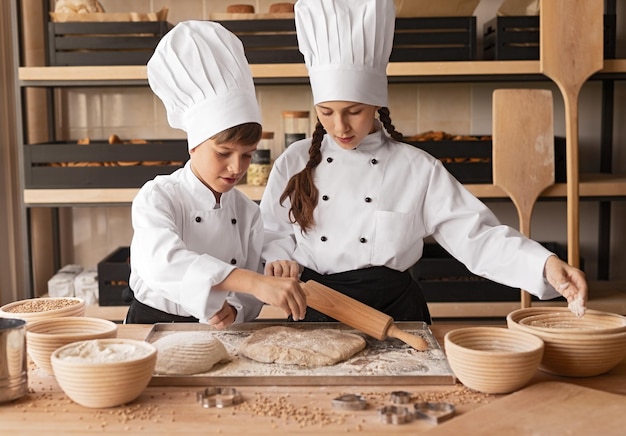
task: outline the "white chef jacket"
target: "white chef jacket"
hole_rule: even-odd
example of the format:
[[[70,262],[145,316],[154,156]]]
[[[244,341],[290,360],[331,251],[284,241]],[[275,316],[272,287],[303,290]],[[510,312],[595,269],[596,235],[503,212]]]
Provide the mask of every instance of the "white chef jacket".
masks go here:
[[[311,139],[307,138],[290,145],[274,164],[260,205],[265,227],[263,258],[268,262],[283,259],[291,259],[321,274],[329,274],[383,265],[403,272],[420,260],[423,250],[424,238],[431,236],[445,249],[475,274],[509,286],[522,288],[542,299],[555,298],[560,294],[544,279],[544,265],[551,253],[540,244],[527,238],[511,227],[500,224],[494,214],[447,171],[439,160],[412,145],[393,141],[376,121],[378,131],[367,136],[354,150],[344,150],[326,134],[321,145],[322,160],[313,173],[320,200],[314,212],[315,226],[305,233],[289,220],[289,198],[280,206],[280,197],[290,177],[302,170],[307,162]]]
[[[226,301],[238,310],[235,322],[249,321],[257,317],[263,303],[248,294],[212,290],[213,286],[221,282],[237,267],[261,272],[260,256],[263,240],[263,226],[258,206],[239,191],[234,189],[221,195],[221,204],[217,209],[215,195],[193,174],[189,161],[185,166],[170,175],[159,176],[143,185],[132,203],[132,223],[134,232],[130,249],[131,274],[129,283],[137,300],[149,306],[171,314],[197,317],[201,322],[205,322],[220,309]]]

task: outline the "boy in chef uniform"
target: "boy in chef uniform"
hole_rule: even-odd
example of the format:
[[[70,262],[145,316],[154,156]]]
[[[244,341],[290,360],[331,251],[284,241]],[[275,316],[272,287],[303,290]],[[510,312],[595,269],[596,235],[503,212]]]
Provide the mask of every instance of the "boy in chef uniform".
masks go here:
[[[306,298],[296,278],[263,276],[260,260],[263,237],[263,227],[258,206],[234,187],[245,173],[261,136],[261,118],[250,71],[240,40],[219,24],[205,21],[187,21],[177,25],[161,40],[147,66],[149,83],[153,91],[164,102],[170,126],[186,131],[190,157],[184,167],[169,175],[157,177],[142,187],[132,204],[133,235],[130,254],[131,272],[129,286],[135,293],[126,318],[127,323],[184,322],[204,322],[222,328],[232,323],[253,320],[258,314],[263,302],[282,308],[288,315],[300,319],[306,309]]]
[[[318,122],[312,137],[292,144],[275,162],[260,206],[267,235],[263,251],[267,274],[279,276],[297,276],[302,268],[301,281],[313,279],[380,310],[398,320],[431,322],[427,304],[417,284],[407,271],[421,257],[425,238],[430,236],[476,274],[507,285],[524,289],[542,299],[554,298],[561,294],[584,309],[587,297],[587,286],[583,273],[559,259],[538,243],[528,239],[512,228],[500,224],[494,214],[445,170],[440,161],[419,149],[402,142],[402,135],[395,130],[389,116],[386,69],[393,42],[395,19],[393,0],[299,0],[295,6],[297,37],[308,70]],[[308,308],[305,321],[332,321],[326,316]]]

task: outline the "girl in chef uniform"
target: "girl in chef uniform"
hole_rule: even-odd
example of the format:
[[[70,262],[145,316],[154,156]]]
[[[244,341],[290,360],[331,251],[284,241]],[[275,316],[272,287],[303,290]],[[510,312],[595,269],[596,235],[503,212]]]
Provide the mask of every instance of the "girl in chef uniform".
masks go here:
[[[440,161],[419,149],[402,142],[402,135],[395,130],[389,115],[386,70],[394,36],[395,14],[393,0],[299,0],[295,6],[297,37],[308,70],[318,122],[312,137],[290,145],[274,164],[261,204],[266,236],[263,252],[266,274],[281,276],[301,276],[302,281],[313,279],[380,310],[398,320],[430,322],[429,310],[420,289],[407,270],[421,258],[425,237],[431,237],[476,274],[512,287],[522,288],[542,299],[553,298],[561,293],[572,303],[575,299],[584,308],[587,296],[587,286],[583,273],[562,261],[538,243],[528,239],[512,228],[500,224],[492,212],[445,170]],[[305,321],[332,321],[327,317],[309,308]]]
[[[164,102],[170,126],[186,131],[191,158],[184,167],[169,175],[159,176],[142,187],[132,203],[133,235],[130,254],[131,270],[129,286],[135,294],[126,318],[127,323],[184,322],[205,322],[221,328],[233,323],[253,320],[258,314],[263,302],[277,306],[298,320],[306,309],[306,300],[296,278],[263,276],[260,260],[263,238],[263,227],[258,206],[234,188],[246,171],[261,136],[261,118],[250,71],[240,40],[219,24],[205,21],[189,21],[178,24],[161,40],[147,66],[149,83],[153,91]]]

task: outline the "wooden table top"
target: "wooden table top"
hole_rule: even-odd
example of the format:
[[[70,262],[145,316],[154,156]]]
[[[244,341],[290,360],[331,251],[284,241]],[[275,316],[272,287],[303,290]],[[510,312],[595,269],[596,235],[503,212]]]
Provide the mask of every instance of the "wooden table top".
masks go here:
[[[196,393],[203,387],[189,386],[149,386],[138,399],[126,405],[107,409],[90,409],[73,403],[61,390],[53,377],[44,373],[30,361],[29,366],[29,395],[16,401],[0,404],[0,429],[3,434],[48,434],[129,433],[226,434],[269,435],[300,433],[306,434],[337,433],[380,434],[386,433],[413,434],[436,428],[437,425],[424,420],[416,420],[402,425],[384,424],[378,419],[377,408],[389,403],[389,392],[399,390],[410,392],[412,401],[445,401],[455,404],[457,415],[462,415],[507,396],[476,393],[459,384],[444,386],[423,385],[417,386],[341,386],[247,386],[237,387],[244,399],[243,404],[226,408],[203,408],[196,402]],[[626,396],[626,359],[616,368],[605,375],[587,378],[575,378],[557,377],[538,371],[530,384],[537,384],[547,381],[559,381]],[[331,399],[346,393],[359,393],[367,399],[368,407],[361,411],[340,411],[331,407]],[[144,339],[152,326],[144,325],[119,325],[118,337]],[[459,324],[434,324],[430,328],[441,345],[446,331],[464,326]],[[572,416],[571,420],[584,420],[585,416]]]

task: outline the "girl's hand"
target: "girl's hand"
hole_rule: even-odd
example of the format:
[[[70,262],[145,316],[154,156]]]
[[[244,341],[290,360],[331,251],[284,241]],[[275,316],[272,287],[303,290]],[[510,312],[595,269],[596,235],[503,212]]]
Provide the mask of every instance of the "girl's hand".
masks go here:
[[[562,295],[567,299],[569,309],[578,316],[582,317],[586,309],[586,304],[588,297],[588,286],[584,274],[581,270],[570,265],[560,259],[555,254],[546,260],[545,271],[545,276],[549,283]]]
[[[260,300],[268,304],[281,308],[287,316],[291,315],[295,322],[304,318],[306,311],[306,297],[297,278],[289,277],[273,277],[265,275],[256,283],[254,295]]]
[[[208,324],[218,329],[223,329],[229,326],[235,321],[236,317],[236,309],[232,306],[226,302],[225,302],[222,308],[217,312],[208,320]]]
[[[278,260],[265,264],[265,275],[269,276],[278,277],[289,277],[298,278],[301,272],[301,268],[297,262],[289,260]]]

